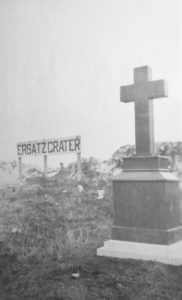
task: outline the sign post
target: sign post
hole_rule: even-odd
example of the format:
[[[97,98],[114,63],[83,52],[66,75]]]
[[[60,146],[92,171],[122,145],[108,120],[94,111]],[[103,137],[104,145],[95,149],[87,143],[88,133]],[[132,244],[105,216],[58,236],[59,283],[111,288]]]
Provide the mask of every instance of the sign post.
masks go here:
[[[19,177],[21,180],[22,174],[22,158],[20,155],[19,160]]]
[[[46,178],[47,174],[47,155],[44,155],[44,175]]]
[[[81,162],[81,154],[79,151],[77,154],[77,178],[78,182],[81,181],[82,177]]]

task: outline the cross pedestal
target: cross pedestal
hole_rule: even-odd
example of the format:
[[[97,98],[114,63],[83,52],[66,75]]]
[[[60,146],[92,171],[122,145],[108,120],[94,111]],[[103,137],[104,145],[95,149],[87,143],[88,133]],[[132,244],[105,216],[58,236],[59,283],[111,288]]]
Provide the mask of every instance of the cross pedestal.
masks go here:
[[[160,261],[169,264],[182,264],[182,232],[179,196],[179,184],[178,180],[169,170],[169,160],[165,157],[156,156],[154,153],[154,147],[153,112],[152,99],[167,96],[166,83],[164,80],[151,81],[151,69],[146,66],[134,69],[134,84],[121,87],[121,101],[126,102],[134,101],[135,105],[135,125],[136,155],[132,157],[124,158],[123,168],[123,172],[119,175],[113,178],[114,223],[112,227],[111,240],[104,243],[104,247],[98,248],[97,255],[125,258],[129,258]]]

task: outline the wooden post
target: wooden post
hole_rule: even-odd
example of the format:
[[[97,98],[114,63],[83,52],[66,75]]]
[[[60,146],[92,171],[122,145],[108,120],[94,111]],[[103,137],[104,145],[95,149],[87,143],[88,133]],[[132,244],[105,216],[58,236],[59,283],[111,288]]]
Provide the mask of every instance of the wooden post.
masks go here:
[[[46,178],[47,174],[47,155],[44,155],[44,175]]]
[[[77,180],[80,181],[81,181],[82,177],[81,162],[81,153],[79,152],[77,152]]]
[[[22,157],[20,156],[18,157],[19,163],[19,177],[21,180],[22,176]]]

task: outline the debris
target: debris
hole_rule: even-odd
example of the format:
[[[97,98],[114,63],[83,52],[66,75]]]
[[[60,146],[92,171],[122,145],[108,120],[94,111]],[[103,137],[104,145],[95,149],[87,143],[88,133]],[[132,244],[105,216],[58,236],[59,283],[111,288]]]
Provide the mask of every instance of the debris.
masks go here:
[[[61,192],[63,193],[67,193],[67,190],[66,189]]]
[[[12,233],[15,233],[13,234],[17,233],[21,233],[22,230],[19,228],[15,227],[13,228],[12,229]]]
[[[120,282],[116,284],[116,287],[119,289],[124,289],[124,287]]]
[[[84,191],[84,189],[82,185],[78,185],[78,190],[80,193]]]
[[[115,168],[113,171],[112,175],[115,176],[120,175],[118,174],[122,173],[122,169],[120,168]]]
[[[77,279],[80,278],[80,273],[72,273],[72,275],[71,275],[73,279]]]
[[[98,190],[98,195],[97,199],[100,200],[98,199],[103,199],[105,194],[105,190]]]
[[[50,172],[45,175],[49,178],[56,176],[59,172],[58,170],[53,171],[52,169]]]

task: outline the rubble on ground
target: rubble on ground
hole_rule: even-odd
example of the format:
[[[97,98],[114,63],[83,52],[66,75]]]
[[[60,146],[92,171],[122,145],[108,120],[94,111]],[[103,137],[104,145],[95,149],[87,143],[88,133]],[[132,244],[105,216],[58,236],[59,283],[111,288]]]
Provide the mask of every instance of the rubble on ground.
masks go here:
[[[127,145],[126,146],[122,146],[116,151],[115,151],[110,159],[103,161],[92,157],[88,158],[82,158],[82,181],[88,181],[97,182],[100,180],[105,180],[106,182],[115,176],[122,172],[123,158],[128,157],[135,155],[135,145]],[[43,173],[40,167],[36,165],[32,165],[24,164],[22,165],[23,171],[22,169],[23,176],[20,182],[19,178],[19,174],[18,163],[14,160],[10,162],[0,161],[0,186],[8,184],[19,184],[26,181],[44,177],[43,176]],[[163,142],[159,143],[156,143],[156,151],[157,155],[166,156],[170,159],[170,170],[174,172],[181,178],[182,176],[182,142]],[[46,177],[50,180],[57,180],[64,179],[73,181],[77,181],[77,162],[74,162],[65,167],[61,163],[59,168],[55,169],[48,168]],[[82,188],[78,186],[81,193]]]

